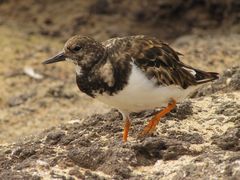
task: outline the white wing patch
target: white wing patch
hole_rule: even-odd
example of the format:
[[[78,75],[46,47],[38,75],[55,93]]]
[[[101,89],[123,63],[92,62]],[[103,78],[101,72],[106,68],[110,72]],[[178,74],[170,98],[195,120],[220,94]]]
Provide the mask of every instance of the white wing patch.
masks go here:
[[[182,68],[186,70],[189,72],[194,76],[196,76],[196,71],[192,69],[184,67]]]

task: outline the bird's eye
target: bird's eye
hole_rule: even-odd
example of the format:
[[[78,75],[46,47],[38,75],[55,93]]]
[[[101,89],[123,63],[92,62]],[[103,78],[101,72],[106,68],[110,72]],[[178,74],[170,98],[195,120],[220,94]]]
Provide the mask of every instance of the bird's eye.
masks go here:
[[[82,48],[78,45],[76,45],[73,49],[73,51],[78,51]]]

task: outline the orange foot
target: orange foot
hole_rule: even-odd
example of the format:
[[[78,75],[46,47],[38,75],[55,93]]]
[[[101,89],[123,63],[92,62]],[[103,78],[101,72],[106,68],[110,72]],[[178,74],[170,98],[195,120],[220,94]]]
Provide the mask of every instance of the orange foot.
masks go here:
[[[124,129],[123,136],[123,141],[126,142],[128,137],[128,133],[131,125],[129,118],[127,117],[125,121]]]
[[[173,102],[170,102],[166,108],[161,111],[150,120],[147,126],[145,126],[144,130],[137,136],[140,138],[153,133],[155,130],[157,125],[162,117],[163,117],[173,109],[176,107],[176,101],[174,100],[171,101]]]

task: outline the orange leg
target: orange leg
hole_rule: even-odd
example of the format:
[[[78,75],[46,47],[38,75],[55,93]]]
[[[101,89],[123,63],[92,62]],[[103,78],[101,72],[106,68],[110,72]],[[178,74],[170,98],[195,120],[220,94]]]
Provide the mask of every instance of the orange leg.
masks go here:
[[[157,125],[162,117],[163,117],[173,109],[176,107],[176,101],[174,100],[171,101],[173,102],[170,102],[166,108],[161,111],[150,120],[147,126],[146,125],[144,129],[139,135],[139,137],[143,137],[154,132],[156,128]]]
[[[125,121],[124,128],[123,137],[123,141],[126,142],[128,137],[128,133],[131,125],[131,123],[128,117],[127,117]]]

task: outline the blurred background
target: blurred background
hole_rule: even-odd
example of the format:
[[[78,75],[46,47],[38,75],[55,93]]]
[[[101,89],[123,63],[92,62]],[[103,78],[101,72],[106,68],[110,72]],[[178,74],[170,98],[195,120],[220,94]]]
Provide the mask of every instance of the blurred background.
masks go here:
[[[84,118],[94,113],[104,113],[110,109],[106,106],[89,98],[80,92],[75,83],[75,70],[72,64],[62,63],[46,66],[41,64],[45,59],[55,54],[62,49],[65,41],[73,35],[79,34],[91,36],[97,40],[102,41],[112,37],[142,34],[153,36],[165,41],[178,51],[184,54],[182,61],[205,70],[223,72],[224,70],[240,63],[240,0],[156,0],[152,1],[130,0],[74,0],[70,1],[56,0],[0,0],[0,94],[0,143],[12,142],[29,135],[35,134],[45,129],[65,123]]]

